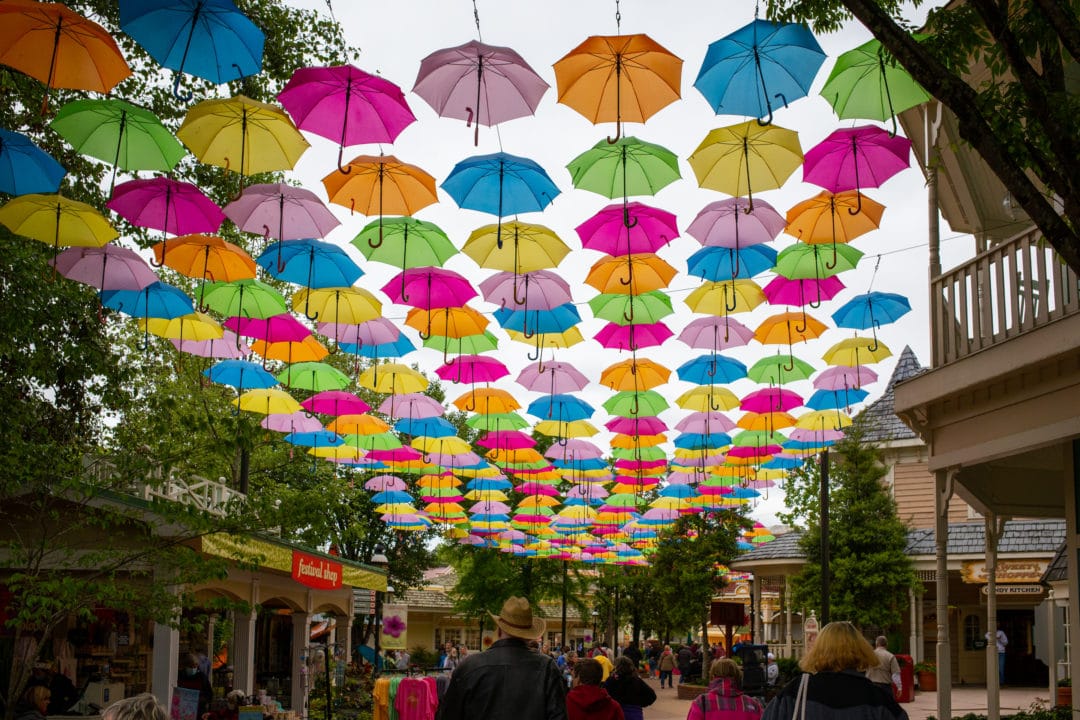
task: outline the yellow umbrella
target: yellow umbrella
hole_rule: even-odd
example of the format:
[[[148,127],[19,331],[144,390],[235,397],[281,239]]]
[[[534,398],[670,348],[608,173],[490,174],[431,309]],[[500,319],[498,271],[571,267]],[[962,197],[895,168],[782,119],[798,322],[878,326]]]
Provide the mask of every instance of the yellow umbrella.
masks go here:
[[[316,457],[336,462],[340,462],[357,460],[363,457],[365,453],[357,448],[347,445],[332,447],[313,447],[308,449],[307,453]]]
[[[53,194],[28,194],[12,198],[0,208],[0,222],[15,234],[30,238],[51,245],[57,250],[61,247],[99,247],[118,237],[119,233],[106,218],[90,205]]]
[[[828,349],[822,357],[828,364],[852,367],[878,362],[891,356],[891,350],[877,339],[854,337],[840,341]]]
[[[561,505],[560,501],[556,498],[544,495],[533,495],[524,497],[517,505],[518,508],[553,507]]]
[[[407,503],[386,503],[375,506],[374,512],[382,514],[412,514],[416,512],[416,509],[411,505]]]
[[[738,397],[725,387],[713,386],[698,386],[684,393],[676,399],[676,404],[681,408],[696,411],[723,411],[737,409],[740,404]]]
[[[464,499],[475,501],[505,501],[509,498],[503,492],[496,490],[471,490],[464,495]]]
[[[259,413],[264,415],[275,414],[290,414],[303,411],[302,407],[291,395],[280,389],[269,388],[251,390],[243,393],[237,400],[233,401],[241,410]]]
[[[704,283],[688,295],[684,302],[694,312],[718,316],[751,311],[766,300],[764,293],[759,285],[752,280],[746,279],[737,279],[718,282],[708,282]]]
[[[427,454],[448,454],[452,455],[472,452],[472,448],[468,442],[456,436],[449,436],[436,438],[432,437],[422,436],[414,438],[411,444],[413,448]]]
[[[669,497],[659,497],[649,503],[649,507],[659,509],[682,510],[689,506],[685,498]]]
[[[762,125],[755,119],[745,122],[711,131],[688,159],[701,187],[715,190],[734,196],[748,196],[749,209],[753,209],[752,192],[779,188],[803,162],[803,155],[797,133],[774,124]]]
[[[316,339],[314,335],[310,335],[298,342],[289,341],[271,342],[260,340],[253,340],[251,344],[252,350],[266,359],[282,361],[291,364],[297,362],[313,362],[321,360],[329,355],[329,350]]]
[[[176,135],[201,162],[237,172],[242,176],[291,169],[309,146],[288,115],[278,106],[256,101],[242,95],[229,98],[204,100],[191,107]]]
[[[478,469],[472,468],[460,468],[455,470],[455,474],[461,477],[468,478],[489,478],[500,477],[501,473],[497,468],[491,467],[487,467]]]
[[[537,433],[545,435],[564,438],[571,438],[590,437],[599,433],[598,429],[587,421],[583,420],[568,422],[562,422],[554,420],[544,420],[535,424],[534,429]]]
[[[571,250],[554,231],[542,225],[513,221],[500,225],[493,224],[481,227],[471,233],[461,250],[483,268],[511,272],[518,274],[556,267]]]
[[[800,416],[795,425],[798,429],[815,430],[839,430],[852,424],[852,419],[847,414],[832,410],[821,410],[808,412]]]
[[[140,330],[165,338],[185,340],[203,341],[223,338],[223,329],[219,323],[211,317],[203,313],[196,312],[175,318],[142,318],[138,320]]]
[[[570,347],[583,341],[583,337],[579,329],[575,326],[561,333],[537,333],[532,337],[527,337],[523,332],[510,329],[504,329],[511,340],[530,345],[534,345],[540,348],[561,349]]]
[[[428,385],[428,381],[422,374],[410,367],[400,363],[386,363],[370,367],[359,375],[358,382],[362,387],[384,394],[405,394],[424,391]]]
[[[615,391],[638,390],[648,390],[668,382],[671,372],[668,368],[647,359],[630,358],[611,365],[602,372],[600,379],[601,384]]]
[[[511,450],[495,448],[489,451],[485,457],[498,465],[525,463],[535,463],[544,461],[543,456],[539,452],[532,448],[509,449]]]
[[[368,290],[355,287],[304,288],[296,292],[292,298],[292,308],[297,312],[301,312],[311,320],[346,325],[357,325],[382,316],[382,303]]]

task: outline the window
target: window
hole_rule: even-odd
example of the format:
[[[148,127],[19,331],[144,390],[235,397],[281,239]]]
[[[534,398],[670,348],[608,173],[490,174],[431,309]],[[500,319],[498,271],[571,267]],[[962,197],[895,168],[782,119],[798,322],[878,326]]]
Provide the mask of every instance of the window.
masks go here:
[[[472,651],[478,651],[481,647],[481,634],[479,629],[471,628],[467,628],[465,631],[465,646]]]
[[[985,648],[986,641],[981,624],[981,618],[977,615],[972,614],[966,616],[963,623],[964,641],[964,650],[979,650]]]

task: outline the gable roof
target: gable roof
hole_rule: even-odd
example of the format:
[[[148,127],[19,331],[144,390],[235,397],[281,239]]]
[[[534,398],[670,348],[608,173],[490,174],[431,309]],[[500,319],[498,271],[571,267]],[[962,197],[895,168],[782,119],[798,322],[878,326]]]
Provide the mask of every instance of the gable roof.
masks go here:
[[[918,437],[895,413],[895,398],[894,393],[896,384],[925,372],[927,368],[922,367],[910,346],[905,346],[881,397],[859,413],[856,420],[865,430],[865,439],[870,442],[886,442],[899,440],[914,439]]]
[[[1066,551],[1068,547],[1063,542],[1048,567],[1040,581],[1044,584],[1065,581],[1068,577],[1068,565]]]

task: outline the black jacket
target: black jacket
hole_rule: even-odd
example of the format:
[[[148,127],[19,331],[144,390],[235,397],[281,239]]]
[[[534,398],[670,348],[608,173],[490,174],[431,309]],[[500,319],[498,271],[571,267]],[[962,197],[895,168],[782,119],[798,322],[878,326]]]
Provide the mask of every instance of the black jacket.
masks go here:
[[[524,641],[514,638],[504,638],[495,642],[486,651],[470,655],[460,662],[452,674],[449,686],[437,709],[435,720],[566,720],[566,684],[554,660],[528,648]]]
[[[838,672],[820,672],[810,676],[807,692],[805,720],[907,720],[907,714],[895,701],[892,694],[873,684],[861,673],[853,671]],[[790,720],[793,716],[801,675],[787,684],[766,708],[761,720]]]
[[[602,685],[614,699],[622,705],[634,705],[644,707],[652,705],[656,700],[656,692],[637,675],[625,677],[612,673]]]

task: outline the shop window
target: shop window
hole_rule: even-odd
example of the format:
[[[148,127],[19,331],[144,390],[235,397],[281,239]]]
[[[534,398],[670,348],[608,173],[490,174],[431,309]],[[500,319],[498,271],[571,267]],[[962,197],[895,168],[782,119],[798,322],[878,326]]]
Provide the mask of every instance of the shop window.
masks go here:
[[[469,650],[476,651],[480,650],[481,644],[481,634],[479,629],[466,629],[465,634],[465,645]]]
[[[963,622],[964,642],[964,650],[979,650],[985,648],[985,634],[982,629],[980,616],[971,614],[965,617]]]

